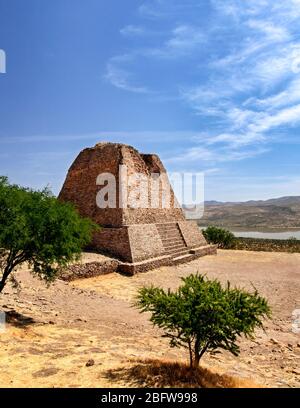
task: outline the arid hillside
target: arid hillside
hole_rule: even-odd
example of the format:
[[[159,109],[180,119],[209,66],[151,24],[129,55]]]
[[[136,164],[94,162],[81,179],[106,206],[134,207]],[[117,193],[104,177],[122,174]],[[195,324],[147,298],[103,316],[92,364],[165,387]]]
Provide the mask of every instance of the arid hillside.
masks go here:
[[[213,225],[227,227],[262,228],[300,228],[300,197],[283,197],[281,198],[264,201],[252,201],[236,203],[232,202],[223,202],[209,201],[205,203],[204,215],[198,222],[200,226]]]

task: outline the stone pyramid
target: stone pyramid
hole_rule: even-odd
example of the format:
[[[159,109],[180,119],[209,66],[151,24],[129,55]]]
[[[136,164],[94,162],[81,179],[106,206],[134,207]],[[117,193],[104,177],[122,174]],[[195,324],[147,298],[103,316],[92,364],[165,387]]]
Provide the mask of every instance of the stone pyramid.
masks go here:
[[[109,253],[120,260],[120,271],[129,274],[150,269],[162,265],[168,265],[186,262],[200,256],[217,252],[215,248],[207,244],[196,222],[186,220],[170,185],[165,168],[157,155],[151,154],[142,154],[132,147],[122,144],[104,142],[96,144],[94,148],[87,148],[80,152],[70,168],[59,196],[60,200],[73,203],[81,215],[90,218],[102,227],[100,231],[95,233],[91,247],[97,251]]]

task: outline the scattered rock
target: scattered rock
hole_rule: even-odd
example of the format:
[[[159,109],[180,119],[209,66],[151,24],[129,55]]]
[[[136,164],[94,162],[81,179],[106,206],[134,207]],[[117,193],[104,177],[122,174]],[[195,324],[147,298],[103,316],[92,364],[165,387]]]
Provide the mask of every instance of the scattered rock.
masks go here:
[[[86,364],[86,367],[90,367],[94,365],[95,363],[96,362],[92,359],[89,359]]]

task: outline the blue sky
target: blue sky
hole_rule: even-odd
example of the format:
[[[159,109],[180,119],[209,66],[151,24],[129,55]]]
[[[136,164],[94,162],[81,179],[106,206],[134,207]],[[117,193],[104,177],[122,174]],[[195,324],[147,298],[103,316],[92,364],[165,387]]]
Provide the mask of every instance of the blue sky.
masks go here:
[[[159,153],[169,171],[205,172],[205,199],[238,201],[300,194],[300,0],[273,1],[269,0],[129,0],[125,1],[115,0],[0,0],[0,48],[6,52],[7,73],[0,75],[0,173],[9,176],[11,181],[38,189],[48,185],[58,194],[68,168],[80,150],[103,140],[128,143],[145,152]]]

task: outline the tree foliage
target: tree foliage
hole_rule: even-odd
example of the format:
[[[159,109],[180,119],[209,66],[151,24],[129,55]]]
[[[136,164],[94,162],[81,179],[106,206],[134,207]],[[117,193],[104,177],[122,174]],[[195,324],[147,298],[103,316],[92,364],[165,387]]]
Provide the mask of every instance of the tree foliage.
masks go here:
[[[224,248],[228,249],[233,247],[236,239],[233,233],[225,229],[213,226],[209,226],[204,230],[202,231],[204,236],[208,243],[216,244],[220,248]]]
[[[270,309],[266,300],[258,294],[256,290],[252,294],[237,288],[231,288],[229,282],[224,289],[218,280],[209,280],[201,275],[197,274],[182,278],[183,284],[174,292],[168,290],[166,293],[163,289],[156,287],[144,287],[139,290],[136,305],[143,312],[151,312],[151,322],[165,331],[163,336],[170,338],[170,347],[186,347],[189,351],[190,366],[197,368],[201,358],[205,352],[215,353],[220,349],[226,350],[237,356],[240,351],[237,341],[241,334],[253,340],[255,327],[263,327],[263,318],[270,316]]]
[[[90,220],[81,218],[71,204],[61,203],[54,197],[48,189],[41,191],[35,191],[15,185],[10,185],[6,177],[0,177],[0,287],[0,293],[3,289],[8,278],[18,265],[24,262],[28,262],[36,274],[47,281],[52,281],[57,275],[59,269],[74,260],[78,259],[83,247],[90,242],[92,231],[96,227]]]

